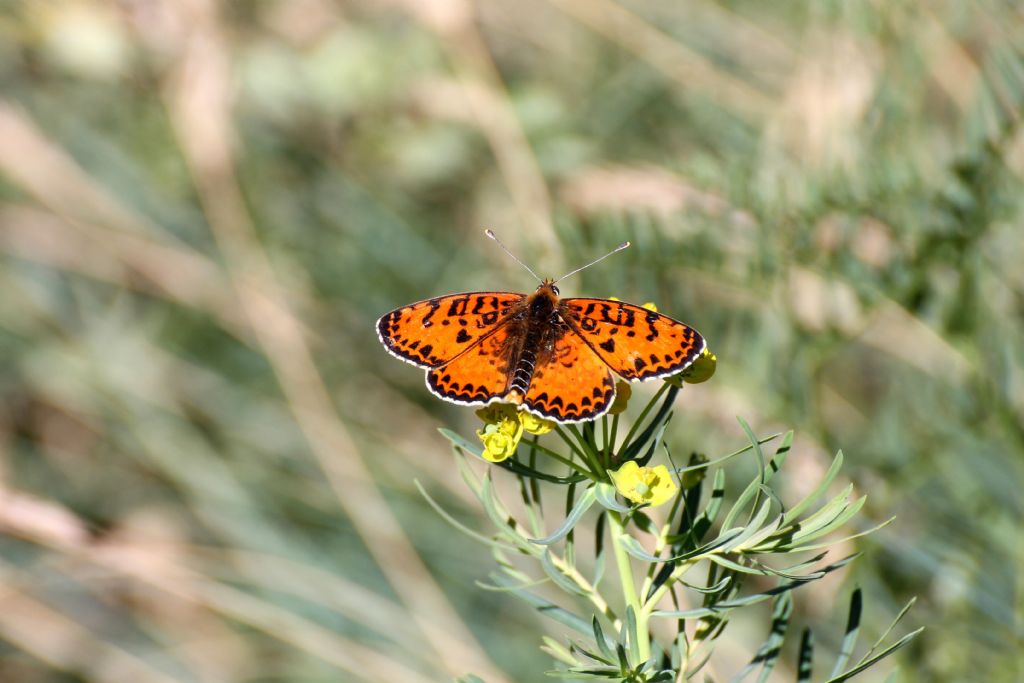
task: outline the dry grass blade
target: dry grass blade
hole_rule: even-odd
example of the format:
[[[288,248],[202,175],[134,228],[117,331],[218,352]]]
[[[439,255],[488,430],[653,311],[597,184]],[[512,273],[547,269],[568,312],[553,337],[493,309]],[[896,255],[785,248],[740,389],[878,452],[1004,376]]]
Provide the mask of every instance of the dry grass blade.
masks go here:
[[[462,0],[403,0],[401,4],[412,14],[440,35],[446,47],[456,75],[462,87],[462,94],[481,131],[487,139],[516,206],[521,228],[528,237],[531,248],[537,252],[538,258],[535,262],[544,270],[560,271],[564,265],[561,246],[555,237],[551,219],[551,200],[546,183],[523,130],[512,108],[505,85],[483,37],[475,24],[471,4]]]
[[[0,593],[0,637],[22,650],[29,653],[57,669],[71,673],[83,673],[97,683],[121,683],[128,680],[144,683],[180,683],[178,679],[151,666],[144,660],[96,635],[90,627],[73,619],[24,592],[8,589]],[[0,576],[6,584],[12,569],[5,563],[0,563]]]
[[[717,68],[706,58],[683,45],[629,10],[610,0],[548,0],[553,4],[579,21],[629,50],[674,81],[685,91],[695,90],[724,106],[760,121],[776,109],[776,103],[766,94]]]
[[[212,2],[193,2],[186,23],[194,28],[182,48],[167,98],[177,136],[191,168],[212,230],[225,256],[234,288],[311,448],[335,492],[338,501],[365,542],[380,569],[409,608],[422,633],[453,677],[471,669],[496,682],[505,679],[498,669],[483,656],[472,635],[433,579],[387,504],[365,466],[356,444],[335,410],[298,325],[250,223],[233,171],[231,108],[227,55]]]

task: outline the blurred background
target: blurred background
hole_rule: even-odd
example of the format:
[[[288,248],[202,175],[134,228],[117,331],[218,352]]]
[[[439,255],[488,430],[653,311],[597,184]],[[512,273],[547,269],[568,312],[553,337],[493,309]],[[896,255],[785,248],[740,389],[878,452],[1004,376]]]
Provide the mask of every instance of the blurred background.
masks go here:
[[[257,0],[0,0],[0,682],[441,681],[472,671],[492,682],[541,680],[550,659],[538,650],[540,632],[561,632],[512,598],[475,588],[492,565],[488,552],[448,528],[415,491],[416,479],[468,525],[487,529],[457,475],[439,425],[470,434],[476,418],[427,394],[420,372],[384,354],[372,329],[379,314],[419,298],[474,289],[532,290],[534,280],[481,235],[488,226],[540,274],[558,275],[629,239],[634,247],[568,281],[562,292],[651,302],[702,331],[720,360],[713,381],[684,390],[668,437],[674,451],[722,455],[745,444],[737,414],[762,434],[792,428],[799,434],[780,484],[789,503],[812,487],[838,448],[847,455],[844,476],[869,498],[857,530],[897,515],[892,525],[856,545],[865,555],[819,592],[797,593],[796,627],[819,626],[819,652],[835,652],[853,587],[865,588],[865,640],[872,641],[911,596],[920,600],[896,634],[927,625],[921,638],[860,680],[979,681],[1021,681],[1024,428],[1024,129],[1024,9],[1011,2],[801,2],[609,0]],[[712,665],[717,681],[740,669],[767,634],[763,617],[738,624]],[[787,652],[774,680],[794,680],[795,655]]]

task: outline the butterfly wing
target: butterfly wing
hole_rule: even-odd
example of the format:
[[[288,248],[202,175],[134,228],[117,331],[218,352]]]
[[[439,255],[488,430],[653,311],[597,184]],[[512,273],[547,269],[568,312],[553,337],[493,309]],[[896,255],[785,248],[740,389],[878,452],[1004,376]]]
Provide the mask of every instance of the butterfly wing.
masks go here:
[[[610,369],[628,381],[644,380],[676,374],[692,364],[705,349],[705,340],[696,330],[669,317],[632,304],[611,300],[587,298],[563,299],[558,312]]]
[[[580,336],[567,329],[554,340],[550,353],[540,353],[523,403],[525,408],[540,417],[564,423],[596,419],[610,408],[615,396],[614,380],[608,367],[588,346]]]
[[[382,343],[391,354],[419,367],[435,368],[456,358],[497,328],[514,305],[526,298],[521,294],[506,292],[475,292],[443,296],[425,300],[399,308],[384,315],[377,322],[378,335]]]
[[[509,382],[507,355],[505,349],[512,331],[510,325],[500,325],[474,346],[446,364],[428,371],[426,377],[426,383],[429,390],[442,399],[465,405],[483,405],[506,395]]]

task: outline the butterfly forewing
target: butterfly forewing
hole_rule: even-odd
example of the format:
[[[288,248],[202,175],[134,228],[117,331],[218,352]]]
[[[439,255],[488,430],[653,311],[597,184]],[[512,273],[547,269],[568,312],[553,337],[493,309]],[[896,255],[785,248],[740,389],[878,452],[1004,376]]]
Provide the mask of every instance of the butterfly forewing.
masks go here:
[[[669,317],[632,304],[611,300],[588,298],[574,298],[561,300],[560,313],[610,369],[627,380],[644,380],[676,374],[692,364],[705,348],[704,338],[692,328]]]
[[[512,306],[524,299],[524,295],[510,292],[474,292],[442,296],[425,300],[399,308],[381,317],[377,324],[378,335],[389,352],[406,361],[423,368],[435,368],[453,360],[496,329],[503,320]]]

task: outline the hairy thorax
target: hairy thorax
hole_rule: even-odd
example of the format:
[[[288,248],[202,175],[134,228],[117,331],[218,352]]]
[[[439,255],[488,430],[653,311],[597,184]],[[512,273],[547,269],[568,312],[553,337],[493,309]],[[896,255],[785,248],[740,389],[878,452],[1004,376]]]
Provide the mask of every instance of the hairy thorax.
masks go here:
[[[510,316],[509,324],[511,328],[502,353],[508,379],[507,388],[513,400],[525,395],[532,380],[544,376],[540,369],[553,360],[557,343],[570,329],[560,314],[558,292],[551,282],[545,281],[535,292],[524,300]]]

